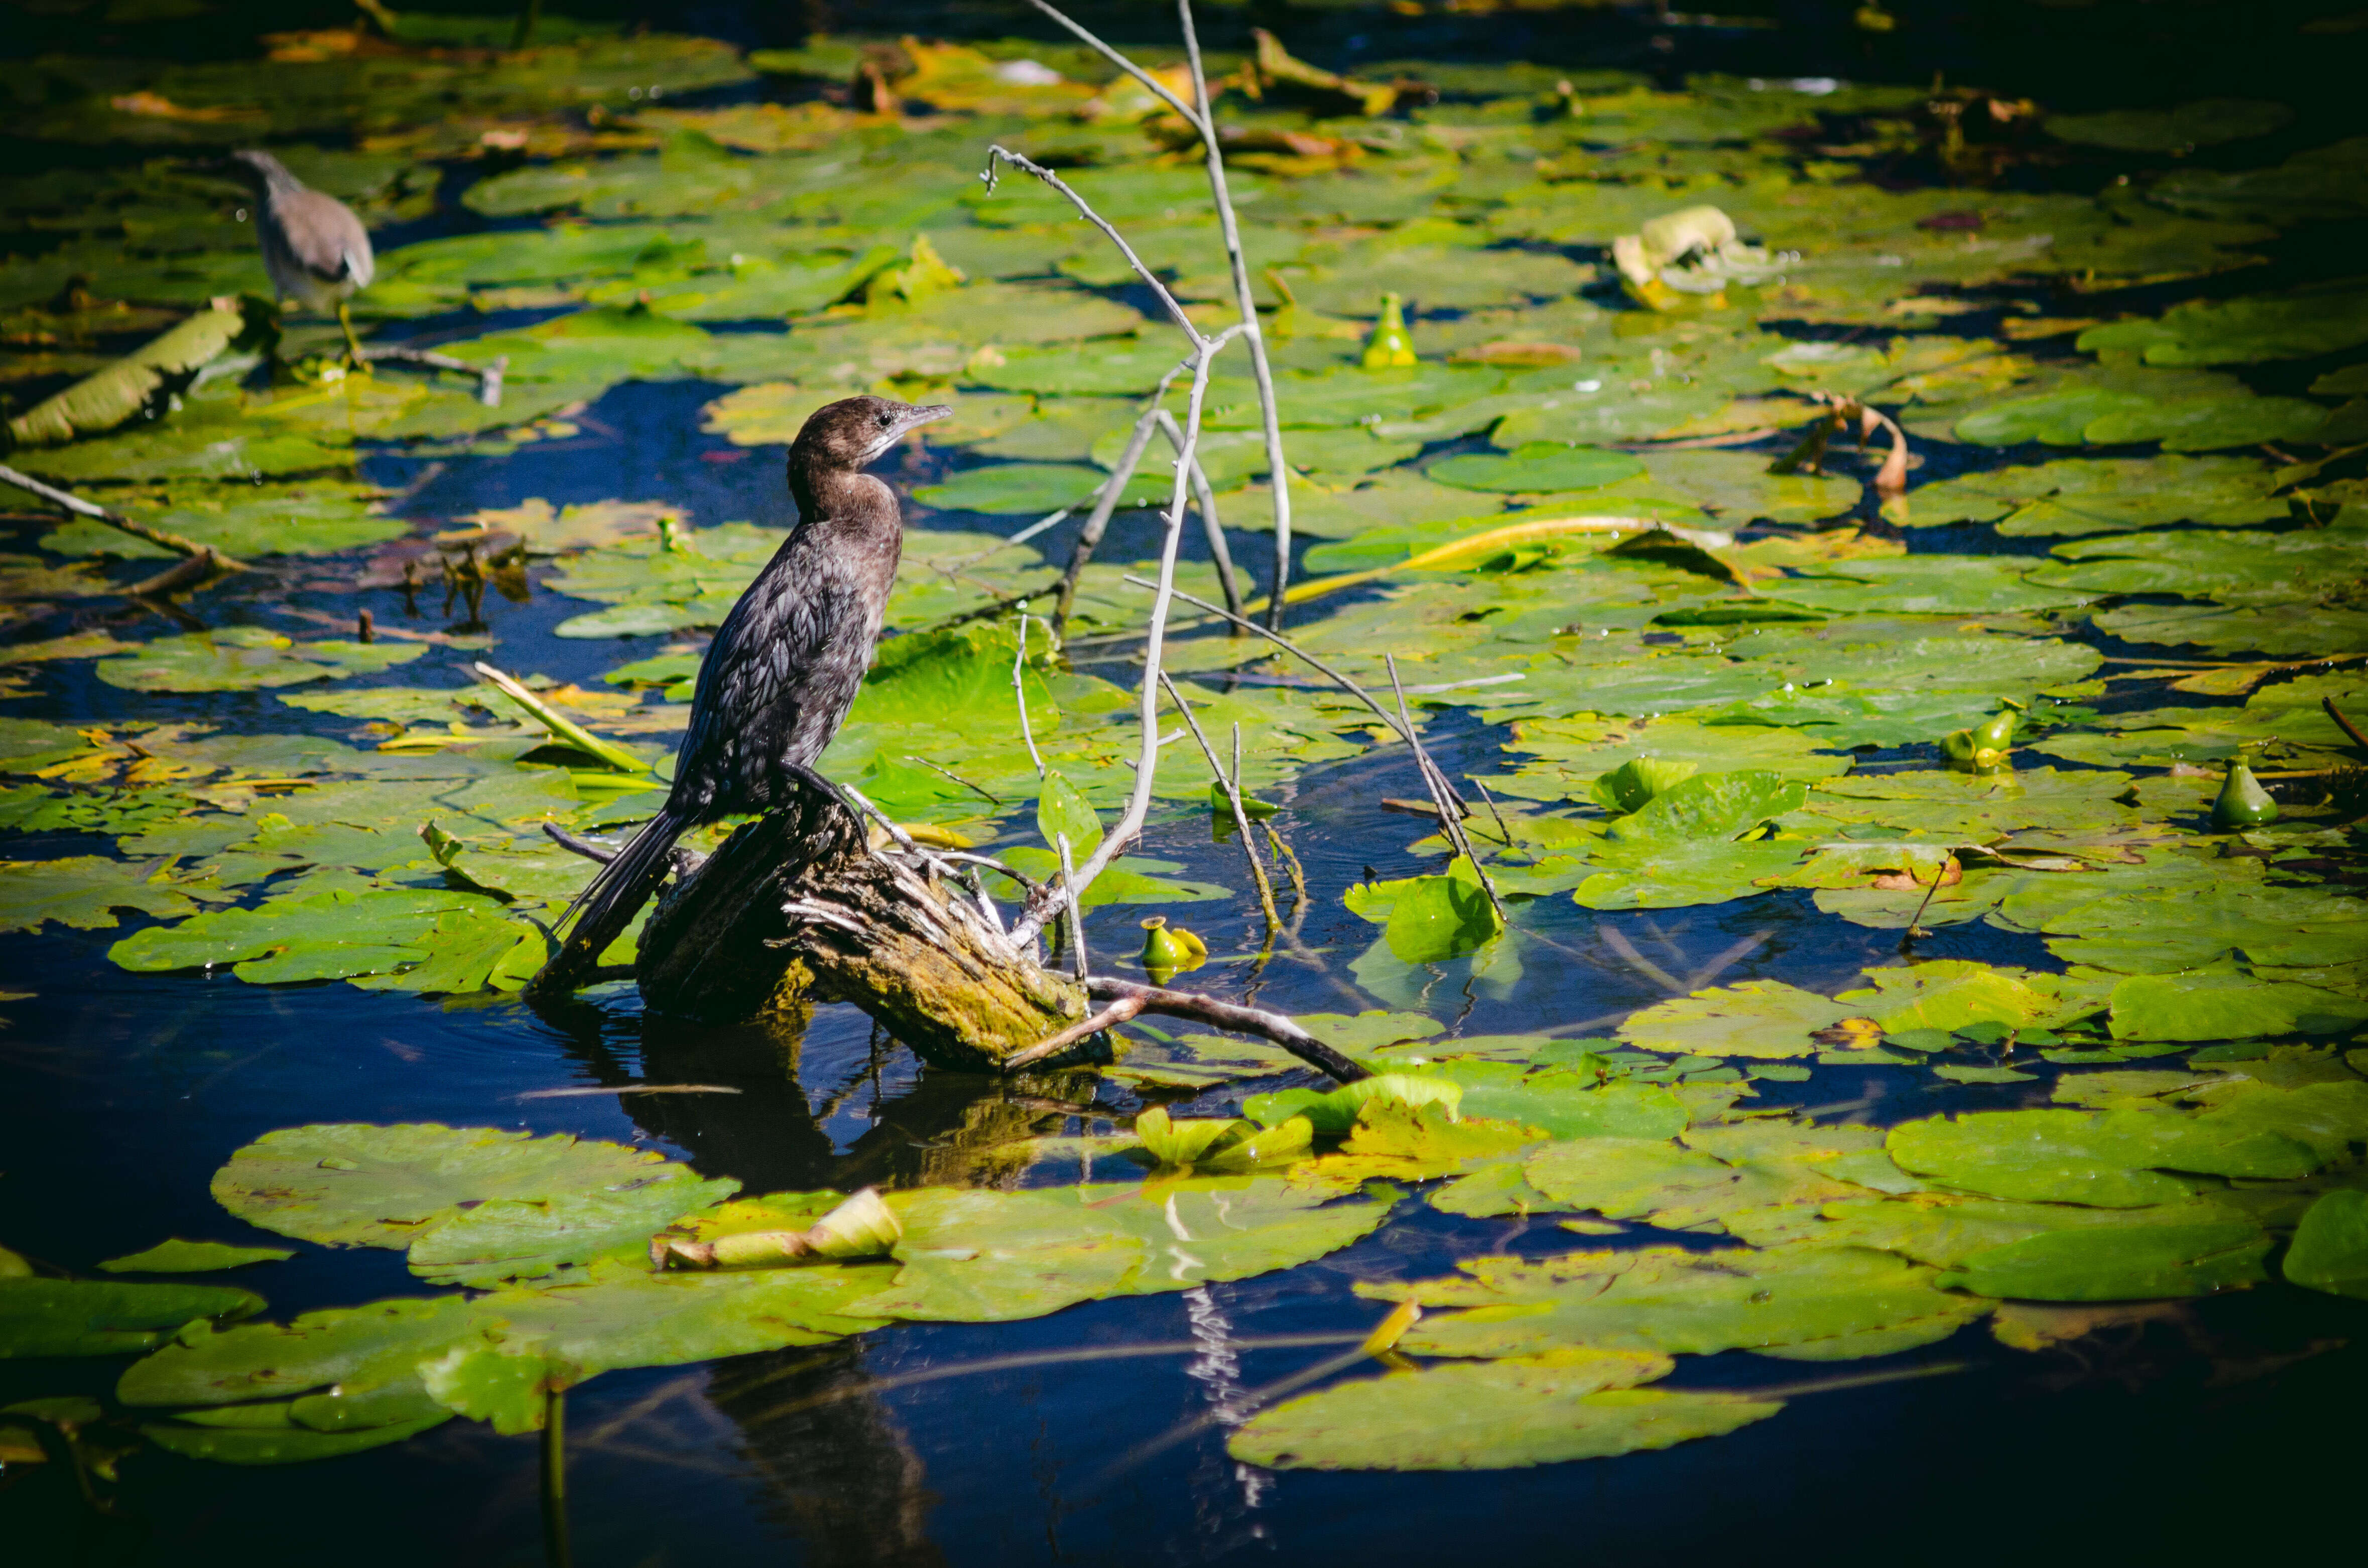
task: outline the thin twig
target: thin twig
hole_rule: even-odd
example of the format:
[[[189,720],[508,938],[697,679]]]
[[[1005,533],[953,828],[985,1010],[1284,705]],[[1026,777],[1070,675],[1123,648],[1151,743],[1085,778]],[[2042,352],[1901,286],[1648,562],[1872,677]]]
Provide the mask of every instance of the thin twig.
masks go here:
[[[1119,999],[1101,1011],[1003,1061],[998,1067],[1007,1073],[1042,1061],[1109,1028],[1135,1017],[1144,1009],[1141,999],[1128,997]]]
[[[1476,778],[1473,779],[1498,828],[1502,843],[1509,849],[1512,846],[1511,835],[1499,809],[1483,781]]]
[[[1066,896],[1066,912],[1073,974],[1077,980],[1084,981],[1088,968],[1081,908],[1071,844],[1066,833],[1058,833],[1055,837],[1063,877],[1063,890]]]
[[[990,791],[962,778],[939,765],[916,754],[905,754],[905,760],[916,763],[939,774],[952,782],[985,799],[992,805],[999,808],[1005,803]],[[1031,741],[1030,748],[1032,756],[1033,748]]]
[[[1132,996],[1142,1001],[1144,1011],[1200,1021],[1228,1031],[1258,1036],[1281,1046],[1343,1085],[1372,1076],[1372,1071],[1321,1041],[1287,1016],[1269,1010],[1228,1003],[1198,994],[1152,986],[1114,977],[1088,976],[1084,983],[1089,997],[1114,999]]]
[[[988,165],[979,176],[991,196],[999,181],[998,165],[1005,163],[1033,176],[1068,199],[1085,218],[1101,231],[1118,248],[1142,281],[1153,290],[1176,324],[1196,345],[1207,342],[1187,315],[1182,305],[1144,263],[1119,231],[1099,214],[1053,171],[996,142],[988,147]]]
[[[1767,941],[1776,934],[1774,928],[1765,928],[1741,939],[1712,959],[1685,981],[1685,989],[1690,991],[1701,989]]]
[[[1469,812],[1440,768],[1436,766],[1417,736],[1392,653],[1384,656],[1395,692],[1401,722],[1416,757],[1419,770],[1439,808],[1443,827],[1452,843],[1474,871],[1501,927],[1510,927],[1499,896],[1463,829],[1463,817]]]
[[[1236,615],[1242,611],[1242,601],[1233,563],[1216,508],[1212,488],[1199,460],[1191,460],[1191,474],[1196,509],[1201,513],[1211,554],[1228,608]],[[1178,454],[1178,462],[1183,461],[1184,438],[1172,415],[1163,409],[1154,409],[1158,426]]]
[[[470,375],[478,381],[481,404],[496,408],[500,403],[508,358],[506,354],[483,366],[436,352],[399,347],[372,347],[360,350],[363,362],[391,361],[416,364],[432,369]]]
[[[1163,84],[1119,51],[1068,17],[1044,0],[1030,0],[1035,7],[1134,79],[1164,102],[1196,131],[1205,131],[1201,118]]]
[[[1059,585],[1059,594],[1050,625],[1057,632],[1064,632],[1084,569],[1089,564],[1126,486],[1131,483],[1156,428],[1156,403],[1138,417],[1121,457],[1096,498],[1094,506],[1074,543],[1071,557]],[[1164,393],[1167,383],[1164,380],[1159,392]]]
[[[221,571],[231,572],[253,570],[247,564],[210,547],[172,532],[155,528],[44,483],[5,465],[0,465],[0,482],[20,488],[80,517],[97,521],[179,555],[196,557],[211,555]]]
[[[1267,871],[1258,858],[1238,784],[1238,755],[1235,777],[1229,778],[1190,706],[1170,677],[1163,670],[1160,678],[1202,750],[1227,801],[1254,880],[1268,928],[1269,941],[1282,924]],[[1235,725],[1235,736],[1238,747],[1239,725]]]
[[[1389,728],[1403,739],[1411,738],[1379,702],[1349,676],[1269,628],[1226,611],[1179,589],[1173,592],[1174,597],[1264,637],[1311,665],[1363,702]],[[1157,585],[1130,574],[1121,579],[1132,585],[1151,588]]]
[[[199,585],[222,573],[221,558],[211,546],[202,547],[199,554],[184,557],[170,566],[125,588],[124,597],[137,600],[162,599],[185,589]]]
[[[1152,801],[1160,738],[1157,713],[1160,675],[1167,623],[1176,594],[1175,573],[1188,489],[1188,464],[1179,460],[1166,517],[1158,580],[1149,619],[1140,706],[1142,751],[1133,790],[1121,820],[1091,855],[1078,880],[1068,881],[1048,907],[1030,909],[1014,927],[1015,939],[1025,946],[1064,903],[1072,901],[1139,835]],[[1211,367],[1214,355],[1241,330],[1236,324],[1205,339],[1198,335],[1185,426],[1187,459],[1197,446]]]
[[[1290,573],[1292,540],[1289,470],[1283,449],[1277,398],[1229,189],[1203,62],[1190,0],[1178,0],[1179,23],[1200,114],[1197,124],[1203,144],[1206,169],[1230,266],[1239,315],[1246,331],[1253,375],[1259,395],[1274,526],[1272,578],[1267,617],[1270,630],[1281,630]]]
[[[1304,870],[1296,856],[1271,824],[1263,824],[1270,846],[1285,868],[1292,887],[1296,904],[1304,910],[1309,897]]]
[[[546,821],[542,824],[542,831],[564,849],[603,865],[612,862],[621,852],[621,847],[605,845],[576,835],[555,823]]]
[[[2353,744],[2364,751],[2368,751],[2368,737],[2339,709],[2331,697],[2322,697],[2322,706],[2325,711]]]
[[[1018,643],[1012,676],[1020,727],[1031,762],[1041,779],[1045,777],[1046,767],[1033,739],[1024,687],[1023,674],[1027,647],[1029,616],[1024,599],[1019,606]]]
[[[1095,501],[1094,506],[1074,543],[1071,557],[1059,585],[1059,597],[1048,628],[1056,638],[1064,634],[1083,571],[1092,559],[1127,485],[1131,483],[1156,426],[1155,417],[1176,377],[1190,366],[1189,359],[1167,369],[1146,401],[1131,434],[1129,443]]]

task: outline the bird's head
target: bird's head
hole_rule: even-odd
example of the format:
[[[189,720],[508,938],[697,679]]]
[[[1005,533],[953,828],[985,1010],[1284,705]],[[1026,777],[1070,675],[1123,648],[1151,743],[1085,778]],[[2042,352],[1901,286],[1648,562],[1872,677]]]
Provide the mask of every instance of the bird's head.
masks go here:
[[[222,174],[243,182],[258,194],[279,187],[297,185],[295,178],[273,154],[258,149],[245,149],[233,152],[220,158],[214,165]]]
[[[860,469],[883,455],[907,432],[922,425],[951,416],[954,411],[950,405],[916,406],[877,396],[864,395],[832,403],[813,414],[803,426],[791,449],[791,464]]]

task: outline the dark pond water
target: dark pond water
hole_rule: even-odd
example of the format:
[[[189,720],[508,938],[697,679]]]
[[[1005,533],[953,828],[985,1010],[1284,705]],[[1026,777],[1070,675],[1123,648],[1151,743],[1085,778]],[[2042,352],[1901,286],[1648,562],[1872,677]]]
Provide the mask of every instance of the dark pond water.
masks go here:
[[[2238,1554],[2355,1556],[2367,1370],[2355,1304],[2277,1285],[2182,1304],[2040,1356],[2000,1349],[1984,1328],[1870,1365],[1780,1363],[1738,1353],[1686,1358],[1675,1386],[1806,1388],[1780,1416],[1719,1440],[1585,1464],[1465,1475],[1273,1473],[1230,1460],[1224,1441],[1256,1392],[1333,1357],[1332,1346],[1257,1346],[1269,1337],[1361,1333],[1379,1313],[1354,1283],[1438,1275],[1465,1257],[1566,1250],[1552,1221],[1458,1221],[1409,1199],[1381,1233],[1307,1267],[1176,1295],[1101,1301],[1009,1325],[906,1325],[816,1348],[599,1377],[569,1399],[573,1543],[582,1564],[1423,1562],[2220,1562]],[[6,937],[0,965],[39,994],[9,1005],[0,1044],[0,1238],[27,1255],[79,1270],[170,1233],[269,1243],[221,1213],[206,1182],[233,1150],[268,1130],[313,1121],[435,1121],[560,1131],[643,1145],[758,1191],[962,1181],[982,1127],[1105,1132],[1140,1102],[1086,1073],[997,1081],[927,1070],[850,1006],[822,1006],[803,1030],[694,1028],[645,1016],[630,985],[609,985],[560,1006],[123,972],[106,959],[122,930]],[[12,1476],[0,1490],[0,1552],[21,1563],[513,1564],[542,1560],[535,1442],[457,1420],[401,1446],[299,1470],[238,1470],[147,1453],[131,1462],[114,1515],[83,1513],[57,1475]],[[1819,914],[1804,892],[1702,908],[1598,915],[1557,898],[1531,927],[1517,983],[1485,984],[1463,962],[1435,966],[1419,1006],[1460,1033],[1594,1033],[1668,993],[1654,968],[1698,983],[1768,977],[1829,993],[1896,950],[1897,937]],[[1793,69],[1926,70],[1948,53],[2009,87],[2076,77],[2055,58],[2024,61],[1997,7],[1897,9],[1941,28],[1871,62],[1829,7],[1782,6],[1782,34],[1657,34],[1636,20],[1561,12],[1487,22],[1270,9],[1338,61],[1463,51],[1573,62],[1583,32],[1604,63],[1735,68],[1758,47]],[[589,408],[578,437],[497,460],[373,460],[368,477],[413,491],[406,514],[435,520],[524,500],[668,499],[702,518],[784,522],[777,447],[741,453],[697,428],[712,387],[628,383]],[[1314,960],[1213,961],[1193,983],[1292,1012],[1342,1009],[1339,973],[1373,934],[1339,899],[1352,882],[1428,870],[1414,821],[1380,804],[1417,788],[1400,757],[1387,753],[1303,774],[1277,822],[1306,864],[1314,900],[1300,935]],[[1870,1121],[2045,1102],[2046,1084],[1937,1088],[1924,1074],[1821,1066],[1804,1083],[1759,1085],[1763,1105],[1853,1109]],[[417,1290],[397,1253],[311,1248],[256,1277],[276,1317]],[[486,612],[507,664],[586,682],[616,662],[616,645],[551,635],[581,604],[541,593]],[[143,718],[182,713],[233,731],[351,730],[256,697],[137,699]],[[1197,816],[1154,826],[1145,848],[1202,880],[1239,883],[1238,861]],[[1918,953],[2060,970],[2039,939],[1974,926],[1942,928]],[[349,616],[359,603],[344,567],[327,561],[300,582],[218,592],[211,611],[232,619],[247,593]],[[2221,68],[2214,46],[2161,7],[2099,7],[2080,18],[2133,17],[2185,78]],[[117,1362],[0,1363],[0,1400],[110,1388]],[[9,711],[60,720],[130,712],[129,693],[61,673]],[[1434,744],[1451,774],[1491,771],[1503,733],[1468,718],[1443,723]],[[1256,907],[1246,898],[1191,911],[1220,956],[1255,947]],[[757,11],[693,6],[672,25],[757,36],[779,26]],[[1914,535],[1911,548],[1969,553],[2032,546],[1963,528]],[[1121,904],[1087,920],[1097,952],[1131,951],[1141,910]],[[722,1085],[734,1095],[546,1094],[635,1083]],[[1171,1109],[1222,1115],[1268,1083],[1213,1090]],[[1151,525],[1133,514],[1114,531],[1111,559],[1141,558]],[[2226,8],[2231,74],[2265,74]],[[9,845],[17,858],[91,850],[63,835]],[[909,25],[960,31],[967,10],[915,11]],[[2159,96],[2134,70],[2102,95]],[[429,661],[409,678],[457,684]],[[1865,755],[1873,767],[1930,752]]]

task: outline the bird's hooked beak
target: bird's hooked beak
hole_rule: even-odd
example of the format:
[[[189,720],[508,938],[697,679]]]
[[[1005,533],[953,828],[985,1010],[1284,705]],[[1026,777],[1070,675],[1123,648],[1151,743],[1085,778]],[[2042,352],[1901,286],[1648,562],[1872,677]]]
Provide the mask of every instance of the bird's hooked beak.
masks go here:
[[[921,426],[951,416],[955,411],[951,405],[912,406],[895,416],[891,426],[882,432],[865,455],[865,461],[871,461],[884,454],[909,431]]]

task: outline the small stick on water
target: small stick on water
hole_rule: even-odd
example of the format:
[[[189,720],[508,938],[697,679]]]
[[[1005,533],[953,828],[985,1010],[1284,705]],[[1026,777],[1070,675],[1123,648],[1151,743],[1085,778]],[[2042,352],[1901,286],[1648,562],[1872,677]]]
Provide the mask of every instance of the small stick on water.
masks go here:
[[[1281,923],[1268,874],[1257,853],[1249,822],[1238,788],[1239,758],[1239,725],[1235,724],[1235,776],[1229,778],[1191,709],[1170,677],[1163,672],[1160,679],[1190,727],[1228,802],[1254,880],[1268,928],[1269,942]]]
[[[1144,1003],[1138,998],[1120,998],[1099,1012],[1003,1061],[999,1065],[1001,1071],[1008,1073],[1048,1058],[1106,1029],[1137,1017],[1144,1009]]]
[[[1295,854],[1270,824],[1262,824],[1270,846],[1284,867],[1291,881],[1297,904],[1304,908],[1308,900],[1308,891],[1304,869]]]
[[[1055,835],[1063,877],[1063,888],[1067,896],[1066,910],[1073,972],[1076,979],[1083,981],[1087,973],[1087,958],[1071,844],[1066,833]]]
[[[1024,665],[1027,652],[1029,617],[1026,601],[1022,600],[1019,608],[1019,633],[1012,678],[1023,738],[1033,767],[1042,780],[1047,769],[1033,739],[1023,680]]]
[[[1451,842],[1474,871],[1501,927],[1510,926],[1505,910],[1491,879],[1474,850],[1463,827],[1462,803],[1417,736],[1395,665],[1394,653],[1384,655],[1396,697],[1402,726],[1415,753],[1418,768],[1437,804],[1442,824]]]
[[[54,487],[6,465],[0,465],[0,482],[19,488],[58,506],[74,515],[101,523],[186,557],[210,557],[220,572],[251,571],[251,567],[211,548],[176,534],[141,524],[125,516]]]
[[[1390,729],[1403,739],[1410,739],[1410,734],[1371,694],[1342,672],[1312,654],[1276,631],[1238,616],[1177,588],[1171,597],[1211,614],[1220,616],[1235,625],[1262,636],[1322,673],[1366,705]],[[1122,579],[1132,585],[1153,589],[1156,585],[1129,574]]]
[[[1509,849],[1513,845],[1508,828],[1490,793],[1483,781],[1475,778],[1472,781],[1475,784],[1498,827],[1502,843]]]
[[[905,759],[917,764],[937,773],[961,787],[979,795],[998,809],[1004,804],[1000,799],[984,788],[965,779],[943,767],[916,754],[905,754]]]
[[[556,710],[514,677],[479,660],[471,665],[473,672],[502,693],[558,738],[621,772],[648,773],[649,765],[622,747],[601,739]]]
[[[361,362],[401,362],[467,375],[478,381],[481,404],[491,407],[500,405],[507,358],[505,355],[484,366],[442,354],[407,347],[374,346],[359,350]]]
[[[123,589],[124,597],[136,601],[158,601],[153,608],[166,608],[161,603],[171,595],[203,584],[222,574],[221,560],[211,547],[204,547],[199,554],[184,557],[172,565]],[[361,613],[367,619],[369,611]]]
[[[2355,745],[2364,751],[2368,751],[2368,734],[2364,734],[2338,707],[2331,697],[2322,697],[2322,707],[2328,716]]]
[[[1922,917],[1946,876],[1947,863],[1945,858],[1936,869],[1933,882],[1926,891],[1902,937],[1899,949],[1903,953],[1907,952],[1913,940],[1919,937],[1929,937],[1930,933],[1920,926]],[[1909,875],[1913,876],[1912,865]]]
[[[1099,999],[1138,998],[1147,1012],[1186,1018],[1233,1032],[1257,1036],[1275,1043],[1342,1085],[1372,1077],[1372,1072],[1316,1038],[1287,1015],[1228,1002],[1199,994],[1158,987],[1113,977],[1088,975],[1084,982],[1088,995]]]

